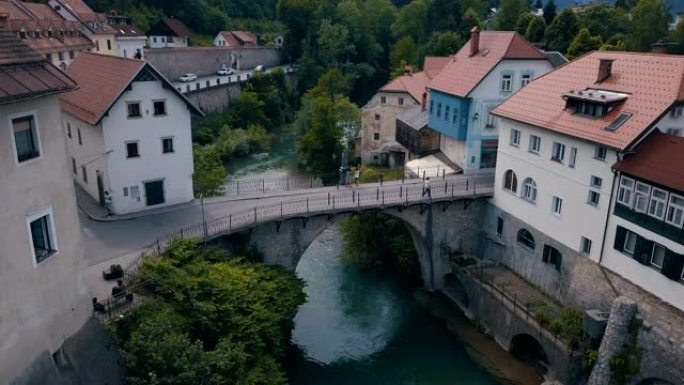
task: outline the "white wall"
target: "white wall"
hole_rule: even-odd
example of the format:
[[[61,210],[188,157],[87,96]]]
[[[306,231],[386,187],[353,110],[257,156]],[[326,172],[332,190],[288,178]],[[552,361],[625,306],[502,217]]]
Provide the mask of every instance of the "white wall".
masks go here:
[[[506,119],[500,119],[500,136],[497,161],[494,201],[495,205],[527,223],[568,247],[579,252],[581,237],[584,236],[592,241],[592,246],[590,256],[592,260],[598,261],[605,226],[613,175],[610,167],[618,160],[615,150],[609,150],[605,161],[594,159],[595,144],[579,140],[572,137]],[[592,175],[602,178],[602,187],[599,191],[601,195],[598,206],[594,206],[587,203],[590,186],[590,179]],[[537,203],[531,203],[521,198],[524,190],[524,180],[528,177],[533,178],[537,185]],[[504,189],[504,172],[510,168],[516,173],[518,183],[516,195]],[[565,145],[565,159],[562,164],[551,160],[552,145],[555,140]],[[528,142],[531,133],[541,137],[541,145],[539,156],[528,151]],[[509,142],[511,128],[521,130],[521,138],[519,147],[512,147]],[[557,196],[563,200],[561,216],[554,215],[551,210],[553,196]],[[575,169],[568,166],[572,146],[578,148]]]
[[[151,48],[180,47],[187,47],[187,38],[173,37],[173,42],[168,42],[166,36],[148,36],[148,46]]]
[[[384,143],[396,141],[396,118],[398,114],[409,109],[419,105],[408,93],[398,92],[377,92],[371,99],[362,109],[361,147],[360,151],[360,155],[364,164],[371,163],[373,159],[373,154],[378,152]],[[380,136],[378,141],[374,139],[374,133],[378,132]],[[375,114],[380,115],[380,120],[375,120]],[[386,103],[381,103],[381,97],[385,97]],[[403,98],[403,104],[399,105],[399,98]]]
[[[229,46],[229,45],[225,39],[223,38],[222,34],[219,33],[214,39],[213,41],[213,45],[216,46],[221,46],[221,47],[225,46]]]
[[[193,199],[192,177],[193,167],[190,115],[187,105],[171,91],[162,88],[161,82],[134,82],[130,91],[125,92],[103,120],[102,124],[106,148],[114,150],[106,157],[107,165],[107,186],[112,196],[113,211],[118,214],[133,212],[150,208],[145,204],[144,181],[164,179],[165,195],[165,203],[155,207],[186,202]],[[127,119],[127,101],[140,101],[143,118]],[[166,99],[167,116],[153,117],[153,100]],[[140,157],[127,159],[125,142],[138,140]],[[162,154],[162,137],[173,137],[175,153]],[[138,186],[140,191],[140,201],[135,200],[130,196],[124,196],[123,187]]]
[[[663,118],[655,125],[660,131],[665,132],[669,129],[679,129],[679,136],[684,136],[684,116],[674,117],[672,113],[673,108],[671,108]]]
[[[125,38],[117,37],[116,39],[118,47],[118,54],[120,57],[131,58],[135,58],[135,55],[138,50],[140,51],[142,59],[144,59],[144,46],[147,41],[146,37],[136,38]]]
[[[55,352],[67,338],[77,331],[91,315],[92,307],[81,272],[85,270],[80,224],[78,219],[74,190],[66,153],[60,106],[57,96],[48,96],[26,102],[0,106],[0,201],[0,221],[3,225],[0,234],[0,358],[0,382],[7,383],[16,376],[43,351]],[[26,219],[33,213],[51,206],[58,252],[37,265],[33,256],[31,238]],[[40,145],[41,157],[18,165],[12,140],[11,118],[35,112]]]
[[[105,160],[107,148],[104,142],[101,126],[93,126],[67,113],[63,113],[63,128],[66,140],[68,157],[68,166],[71,175],[78,184],[96,200],[100,200],[97,185],[97,174],[101,173],[106,187],[106,162]],[[71,157],[75,159],[77,168],[76,173],[73,173]],[[87,175],[87,183],[83,178],[83,171],[81,166],[85,166]],[[71,126],[71,138],[68,137],[68,127]],[[81,133],[81,144],[79,144],[78,135],[79,130]]]

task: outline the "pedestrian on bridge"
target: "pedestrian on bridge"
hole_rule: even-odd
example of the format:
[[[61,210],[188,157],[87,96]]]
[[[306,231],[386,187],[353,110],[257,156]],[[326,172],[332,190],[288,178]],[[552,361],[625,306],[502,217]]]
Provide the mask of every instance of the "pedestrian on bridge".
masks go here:
[[[421,198],[425,196],[427,194],[429,199],[431,199],[431,195],[430,178],[428,177],[424,180],[423,185],[423,191],[421,197]]]
[[[357,187],[358,187],[359,183],[360,173],[360,169],[357,167],[354,174],[354,180]]]

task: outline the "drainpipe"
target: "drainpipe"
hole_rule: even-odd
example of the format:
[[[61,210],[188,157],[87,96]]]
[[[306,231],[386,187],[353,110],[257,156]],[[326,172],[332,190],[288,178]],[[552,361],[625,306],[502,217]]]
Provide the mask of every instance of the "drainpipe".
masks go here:
[[[613,197],[616,183],[619,179],[620,173],[613,170],[611,170],[613,174],[613,178],[611,186],[611,191],[609,197],[609,202],[608,213],[607,211],[604,227],[603,236],[599,258],[598,263],[600,268],[605,246],[608,224],[611,213],[614,208],[614,202]]]

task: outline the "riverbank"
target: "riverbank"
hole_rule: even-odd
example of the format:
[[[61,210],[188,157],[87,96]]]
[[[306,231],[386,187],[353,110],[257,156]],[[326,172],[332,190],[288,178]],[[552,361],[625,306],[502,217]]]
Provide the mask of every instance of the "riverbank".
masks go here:
[[[487,370],[501,382],[513,385],[539,385],[545,380],[534,369],[516,358],[502,348],[495,340],[480,332],[474,324],[458,309],[456,304],[443,294],[439,293],[432,293],[419,289],[414,291],[413,296],[417,303],[435,317],[446,322],[448,328],[459,340],[466,350],[471,359]]]

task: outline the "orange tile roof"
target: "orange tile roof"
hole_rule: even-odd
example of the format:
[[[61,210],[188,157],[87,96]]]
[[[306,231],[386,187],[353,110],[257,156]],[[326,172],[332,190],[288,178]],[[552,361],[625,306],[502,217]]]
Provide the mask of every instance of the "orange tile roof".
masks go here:
[[[684,99],[684,56],[652,54],[648,53],[605,52],[597,50],[540,77],[501,104],[493,113],[498,116],[526,123],[608,146],[620,150],[627,148],[641,133],[657,121],[675,101]],[[591,118],[566,110],[562,95],[572,90],[578,91],[591,88],[622,92],[631,95],[603,118]],[[612,75],[600,83],[596,83],[600,59],[613,59]],[[613,133],[604,129],[622,112],[629,112],[634,114]]]
[[[447,57],[428,57],[424,59],[423,71],[407,75],[400,76],[392,80],[379,90],[385,92],[402,92],[407,93],[417,102],[421,104],[422,96],[431,80],[435,75],[441,71],[451,58]]]
[[[431,78],[433,78],[448,64],[451,59],[452,58],[448,56],[446,57],[426,56],[424,60],[423,71]]]
[[[470,49],[471,39],[466,43],[446,66],[431,82],[429,88],[446,93],[458,96],[465,97],[494,69],[499,62],[505,59],[532,59],[547,60],[541,51],[528,42],[515,32],[497,31],[480,31],[479,36],[479,51],[474,55],[470,57]]]
[[[634,153],[627,154],[624,159],[613,166],[614,169],[651,182],[673,189],[680,192],[684,192],[684,169],[681,167],[684,162],[684,138],[665,134],[656,130],[634,149]]]

